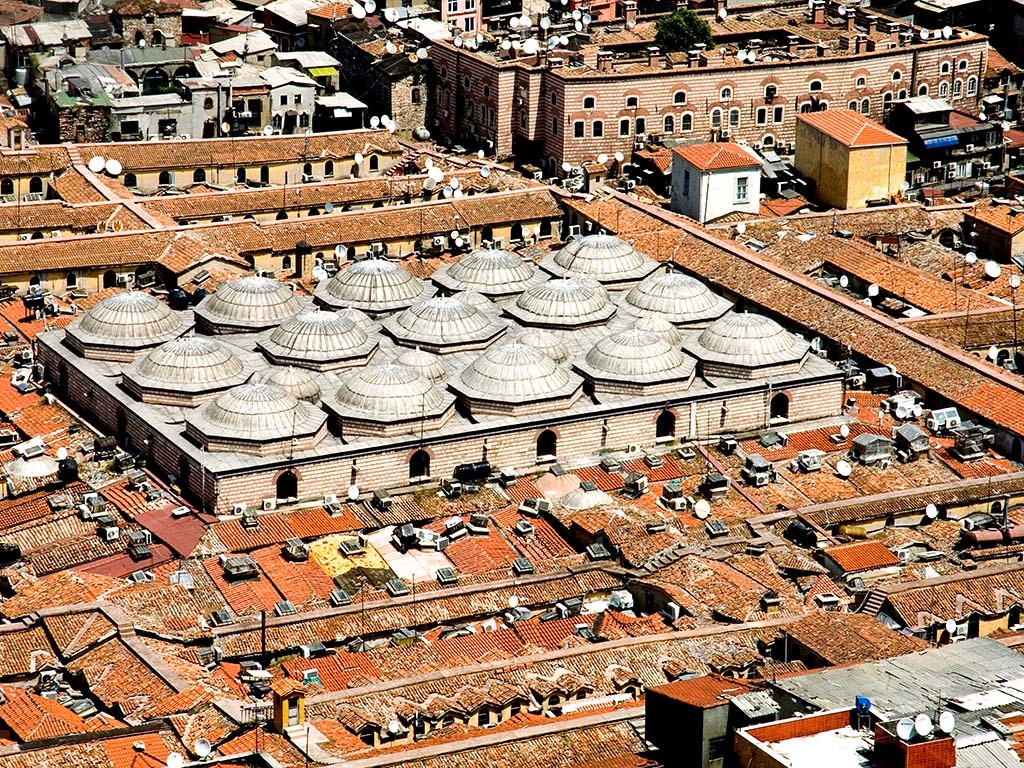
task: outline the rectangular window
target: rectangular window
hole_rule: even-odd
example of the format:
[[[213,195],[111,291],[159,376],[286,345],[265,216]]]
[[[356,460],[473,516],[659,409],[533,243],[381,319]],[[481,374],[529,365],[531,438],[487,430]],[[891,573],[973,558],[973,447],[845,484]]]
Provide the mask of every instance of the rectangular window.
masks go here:
[[[683,193],[684,197],[689,195],[689,189],[691,181],[691,175],[689,170],[684,170]]]
[[[298,105],[302,103],[302,95],[300,94],[295,94],[294,98],[294,102],[297,106]]]
[[[627,117],[620,120],[619,127],[619,136],[628,136],[630,133],[630,121]]]
[[[465,24],[464,25],[466,31],[475,31],[475,17],[466,17],[464,20]]]
[[[476,0],[466,0],[465,5],[465,10],[470,11],[475,10],[476,4]]]
[[[574,138],[580,138],[584,137],[584,125],[583,121],[576,121],[573,126],[574,134]]]
[[[448,0],[447,7],[448,13],[457,13],[459,8],[458,7],[458,0]]]
[[[288,102],[287,99],[287,94],[282,94],[280,97],[280,105],[282,106],[286,106]]]
[[[639,116],[636,120],[636,130],[637,134],[642,134],[646,133],[646,123],[645,118]]]
[[[773,117],[775,123],[782,123],[784,118],[784,107],[775,107],[774,110],[774,119]]]
[[[748,181],[747,177],[739,177],[736,181],[736,202],[746,202],[748,193]]]
[[[713,760],[724,759],[727,755],[727,737],[717,737],[709,740],[708,745],[708,761]]]
[[[729,113],[729,123],[731,128],[737,128],[740,123],[740,110],[736,109],[732,109]]]
[[[553,135],[558,135],[558,118],[552,118],[551,125],[551,130]]]
[[[765,125],[767,122],[767,116],[768,112],[767,109],[762,107],[756,110],[756,121],[757,125]]]

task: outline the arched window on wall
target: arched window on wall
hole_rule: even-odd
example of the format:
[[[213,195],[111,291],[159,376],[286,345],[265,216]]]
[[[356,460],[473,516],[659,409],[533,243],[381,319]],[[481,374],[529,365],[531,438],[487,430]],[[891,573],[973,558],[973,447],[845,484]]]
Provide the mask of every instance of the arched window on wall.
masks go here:
[[[295,472],[291,470],[287,470],[280,475],[276,482],[276,498],[281,499],[292,499],[298,497],[298,478]]]
[[[36,176],[31,178],[29,182],[29,193],[36,194],[41,194],[43,191],[43,182],[41,178]]]
[[[676,415],[670,411],[666,410],[661,412],[657,418],[656,425],[656,438],[661,439],[673,438],[675,436],[676,422]]]
[[[413,453],[409,461],[409,480],[424,479],[430,477],[430,456],[426,451],[421,449]]]
[[[784,420],[789,418],[789,414],[790,398],[784,393],[778,393],[771,398],[769,409],[770,411],[770,418],[773,420]]]
[[[552,459],[557,456],[557,436],[554,431],[549,429],[544,431],[537,437],[536,448],[536,457],[538,461]]]

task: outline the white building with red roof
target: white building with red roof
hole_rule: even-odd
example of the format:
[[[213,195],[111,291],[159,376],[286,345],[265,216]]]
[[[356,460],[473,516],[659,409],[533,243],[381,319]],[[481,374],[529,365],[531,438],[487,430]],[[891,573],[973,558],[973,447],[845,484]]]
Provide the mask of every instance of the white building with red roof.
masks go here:
[[[734,212],[757,214],[759,210],[760,186],[760,161],[752,152],[737,144],[725,142],[677,146],[673,151],[671,203],[672,210],[703,224]]]

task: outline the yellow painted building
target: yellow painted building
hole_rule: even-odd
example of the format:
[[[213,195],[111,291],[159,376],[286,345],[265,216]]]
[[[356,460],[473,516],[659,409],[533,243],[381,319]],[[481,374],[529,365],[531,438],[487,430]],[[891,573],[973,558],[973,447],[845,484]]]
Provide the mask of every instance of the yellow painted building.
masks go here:
[[[795,165],[798,172],[813,182],[815,197],[823,203],[841,209],[866,207],[868,201],[881,200],[888,202],[899,193],[906,174],[907,141],[860,113],[847,109],[830,109],[797,115]]]

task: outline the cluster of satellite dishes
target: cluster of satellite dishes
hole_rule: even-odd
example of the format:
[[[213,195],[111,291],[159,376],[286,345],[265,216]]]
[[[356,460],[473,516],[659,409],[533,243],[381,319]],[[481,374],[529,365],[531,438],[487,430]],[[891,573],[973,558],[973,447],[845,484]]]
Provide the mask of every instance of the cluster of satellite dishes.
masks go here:
[[[200,738],[193,744],[193,753],[201,760],[205,760],[212,752],[212,744],[207,738]],[[173,751],[168,754],[166,761],[166,768],[182,768],[186,762],[185,756],[179,752]]]
[[[121,162],[114,158],[105,159],[104,157],[96,155],[90,158],[87,164],[88,169],[95,174],[105,172],[111,176],[116,177],[122,173],[123,169]]]
[[[430,157],[425,162],[427,170],[426,178],[423,182],[423,189],[425,193],[436,193],[445,198],[461,199],[464,193],[461,187],[461,180],[457,177],[453,176],[446,181],[443,169],[434,165]],[[482,173],[486,169],[481,169],[481,176],[490,176],[490,170],[486,168],[487,174]],[[453,239],[459,234],[455,232]]]
[[[371,116],[369,123],[371,128],[375,129],[382,127],[393,133],[396,128],[396,122],[388,115],[386,114],[381,116]],[[361,155],[357,155],[358,159],[356,160],[357,164],[361,162]]]
[[[897,722],[896,729],[897,736],[904,741],[910,741],[916,738],[924,739],[934,734],[936,730],[947,736],[952,734],[956,726],[955,715],[949,711],[943,711],[938,716],[936,725],[927,714],[922,713],[913,718],[903,718]],[[954,631],[956,627],[955,622],[946,622],[953,625]]]
[[[953,34],[953,30],[950,26],[946,26],[939,30],[930,32],[926,29],[921,29],[919,34],[920,40],[925,41],[930,38],[935,39],[950,39]]]
[[[468,50],[473,50],[479,48],[484,39],[482,34],[478,33],[474,36],[466,38],[461,36],[456,36],[453,40],[453,45],[458,48],[465,48]]]
[[[353,2],[351,8],[351,15],[357,19],[363,19],[376,12],[377,8],[375,0],[365,0],[363,3]]]

